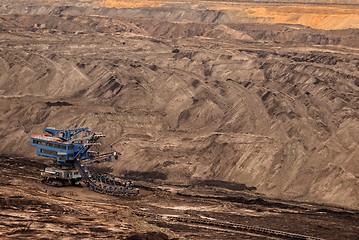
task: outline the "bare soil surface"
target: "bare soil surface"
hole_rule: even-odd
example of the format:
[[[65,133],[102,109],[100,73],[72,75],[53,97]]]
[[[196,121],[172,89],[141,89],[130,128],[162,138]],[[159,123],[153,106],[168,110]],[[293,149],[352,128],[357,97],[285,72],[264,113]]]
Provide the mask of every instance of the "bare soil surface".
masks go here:
[[[149,239],[168,239],[168,235],[174,237],[174,233],[168,230],[159,228],[144,221],[132,213],[132,209],[127,206],[118,203],[116,199],[97,194],[85,188],[53,188],[39,182],[39,170],[47,165],[41,160],[34,160],[23,158],[14,158],[1,156],[1,176],[0,207],[1,211],[0,218],[0,239],[53,239],[59,237],[62,239],[84,239],[105,238],[130,239],[135,235],[142,234],[142,236],[150,235],[155,237]],[[165,238],[154,238],[157,236],[165,236]],[[124,197],[123,201],[127,201]]]
[[[254,1],[238,0],[204,0],[200,1],[184,0],[179,1],[157,0],[48,0],[1,0],[0,12],[8,13],[27,14],[31,13],[36,14],[45,14],[54,13],[89,15],[104,15],[119,16],[129,18],[149,18],[161,20],[165,19],[178,22],[214,22],[223,24],[236,23],[279,24],[290,24],[307,26],[317,29],[331,30],[338,29],[359,29],[359,0],[258,0]]]
[[[280,25],[228,22],[227,13],[221,10],[211,10],[178,4],[171,7],[123,9],[96,8],[88,1],[73,1],[66,6],[60,0],[53,4],[39,5],[38,1],[5,2],[0,7],[0,152],[13,156],[35,157],[35,151],[28,143],[31,134],[38,134],[47,126],[65,129],[83,126],[106,134],[101,151],[112,145],[124,155],[117,162],[100,164],[96,168],[138,180],[145,180],[153,184],[139,202],[100,196],[85,189],[57,189],[69,202],[70,210],[81,214],[72,214],[65,225],[92,211],[104,213],[121,203],[134,209],[149,199],[145,209],[158,213],[173,214],[196,211],[192,216],[199,217],[194,205],[210,207],[223,204],[227,207],[201,217],[240,222],[245,218],[246,223],[291,232],[297,232],[290,224],[296,221],[301,225],[299,233],[332,239],[353,237],[358,225],[357,219],[330,206],[339,206],[359,210],[359,52],[359,29],[323,31],[297,25]],[[55,196],[45,192],[34,173],[45,167],[37,160],[25,160],[34,166],[11,163],[15,159],[4,161],[3,200],[4,204],[18,188],[20,197],[14,197],[16,211],[21,211],[23,219],[35,219],[40,209],[56,213],[51,207],[62,203]],[[267,197],[283,199],[301,207],[306,201],[326,205],[324,213],[316,212],[317,206],[287,210],[282,215],[276,204],[266,205]],[[172,238],[189,235],[194,226],[160,225],[173,231],[157,229]],[[154,226],[145,227],[134,225],[123,231],[107,229],[109,238],[114,230],[126,237],[135,232],[147,234]],[[85,237],[97,236],[101,230],[90,231],[85,222],[72,232],[57,228],[51,232],[71,234],[87,228]],[[180,187],[180,194],[170,193],[166,190],[154,191],[159,183]],[[108,218],[97,213],[95,222],[109,221],[114,224],[115,213]],[[12,229],[13,233],[44,227],[45,223],[32,228],[25,225]],[[37,207],[35,213],[22,207],[32,200]],[[121,214],[137,220],[128,208],[120,208]],[[76,196],[81,196],[80,202],[90,199],[82,212],[82,207],[76,204]],[[103,199],[111,205],[96,205],[96,199]],[[48,206],[42,202],[47,196],[52,196]],[[12,223],[3,228],[7,236]],[[249,214],[239,214],[243,205]],[[192,238],[207,236],[207,230]],[[163,198],[169,198],[168,206],[161,202]],[[270,222],[262,212],[270,212]]]
[[[38,15],[8,15],[2,15],[0,77],[1,105],[0,135],[2,139],[1,152],[34,156],[35,151],[28,145],[29,136],[41,132],[44,127],[51,126],[65,129],[78,126],[87,126],[96,131],[102,131],[107,135],[104,146],[112,144],[123,152],[124,159],[109,166],[117,175],[125,171],[155,171],[164,173],[170,181],[186,182],[198,179],[215,179],[242,183],[255,187],[261,192],[272,195],[334,204],[358,208],[358,162],[359,140],[358,107],[359,101],[358,80],[359,51],[356,47],[358,34],[357,30],[317,31],[301,27],[270,25],[225,25],[198,23],[178,23],[154,20],[136,20],[102,16]]]
[[[135,182],[140,188],[140,195],[135,197],[123,197],[119,198],[95,193],[86,188],[72,187],[58,188],[50,187],[40,183],[39,170],[46,166],[49,162],[42,159],[14,158],[6,156],[1,156],[0,167],[1,184],[0,193],[0,238],[5,239],[21,239],[25,238],[38,239],[68,238],[95,239],[101,238],[132,239],[206,239],[210,237],[214,239],[278,239],[266,235],[206,225],[170,221],[165,217],[172,216],[185,217],[195,219],[206,219],[218,222],[226,222],[256,226],[326,239],[355,239],[359,230],[359,213],[355,211],[332,207],[270,199],[249,190],[236,190],[228,189],[228,184],[219,185],[215,187],[201,184],[183,185],[170,185],[161,181],[151,182]],[[163,218],[148,218],[144,219],[136,215],[136,211],[160,215]]]

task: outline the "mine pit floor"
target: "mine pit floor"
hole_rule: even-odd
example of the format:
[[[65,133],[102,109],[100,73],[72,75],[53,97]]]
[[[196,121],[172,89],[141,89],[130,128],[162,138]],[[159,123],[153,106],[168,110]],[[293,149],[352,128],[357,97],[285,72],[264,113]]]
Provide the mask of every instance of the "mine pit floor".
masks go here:
[[[133,239],[146,236],[150,239],[206,239],[210,237],[214,239],[278,239],[282,237],[219,226],[217,223],[229,223],[263,228],[325,239],[355,239],[359,230],[359,215],[357,211],[329,206],[274,199],[268,198],[253,191],[244,190],[240,191],[230,190],[218,187],[198,186],[177,186],[163,181],[147,182],[135,182],[139,187],[146,186],[140,190],[140,195],[135,197],[113,197],[92,192],[86,188],[73,187],[57,188],[46,186],[40,182],[40,170],[47,165],[43,160],[17,157],[1,156],[0,167],[1,178],[0,199],[0,239],[32,239],[36,238],[49,239],[60,237],[64,239],[77,238],[85,239],[102,238]],[[183,219],[193,220],[198,222],[184,221]]]

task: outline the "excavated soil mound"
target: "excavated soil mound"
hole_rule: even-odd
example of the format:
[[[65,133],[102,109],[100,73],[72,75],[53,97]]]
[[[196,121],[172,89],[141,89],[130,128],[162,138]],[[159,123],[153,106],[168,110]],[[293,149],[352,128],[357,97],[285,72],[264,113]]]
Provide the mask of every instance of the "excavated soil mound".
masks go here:
[[[35,150],[28,145],[30,134],[40,133],[44,127],[51,126],[62,129],[84,126],[106,134],[102,151],[111,144],[123,153],[123,157],[102,167],[112,168],[114,174],[135,173],[154,173],[170,182],[185,183],[210,179],[245,184],[269,195],[359,208],[359,165],[357,160],[359,155],[359,55],[357,30],[319,31],[300,26],[248,24],[216,24],[214,12],[202,11],[203,22],[174,22],[182,15],[169,15],[170,22],[161,15],[156,20],[113,17],[111,10],[101,9],[103,16],[85,16],[95,10],[83,7],[87,12],[80,14],[68,6],[62,11],[53,11],[54,7],[28,8],[29,15],[20,8],[1,16],[0,47],[0,136],[2,140],[0,151],[35,157]]]

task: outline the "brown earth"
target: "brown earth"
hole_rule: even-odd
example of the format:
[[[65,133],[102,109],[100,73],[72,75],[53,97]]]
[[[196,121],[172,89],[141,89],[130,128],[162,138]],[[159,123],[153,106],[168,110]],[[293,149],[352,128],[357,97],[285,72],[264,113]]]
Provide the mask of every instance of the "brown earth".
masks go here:
[[[245,23],[248,22],[274,24],[298,24],[311,27],[317,29],[331,30],[336,29],[359,28],[359,9],[358,5],[353,6],[351,5],[338,6],[296,5],[276,5],[272,4],[262,5],[240,4],[242,5],[234,4],[221,5],[219,4],[211,9],[227,11],[232,23],[233,22]]]
[[[100,238],[115,239],[135,239],[136,236],[141,235],[144,240],[146,235],[151,240],[172,239],[177,238],[176,234],[171,231],[148,223],[135,215],[130,207],[124,205],[126,198],[124,197],[120,203],[118,199],[94,193],[85,188],[55,188],[44,185],[40,183],[39,175],[39,168],[45,167],[47,162],[21,158],[11,158],[4,156],[0,156],[1,162],[1,171],[0,206],[1,213],[0,216],[0,239],[52,239],[60,237],[62,239],[96,239]],[[131,199],[131,201],[136,201],[136,199]]]
[[[340,29],[359,28],[359,0],[259,0],[253,1],[237,0],[218,1],[212,0],[208,1],[174,0],[170,1],[166,0],[127,0],[123,1],[115,0],[75,0],[71,1],[67,0],[1,0],[2,8],[9,12],[13,12],[14,9],[9,10],[8,6],[31,6],[22,11],[27,13],[31,12],[31,8],[36,5],[56,7],[61,6],[74,6],[82,8],[108,8],[105,10],[106,14],[113,14],[128,17],[148,17],[162,19],[181,21],[194,21],[193,16],[200,10],[202,16],[196,19],[200,21],[206,20],[203,16],[203,11],[209,13],[214,11],[219,14],[215,20],[218,23],[246,23],[269,24],[290,24],[306,26],[317,29],[331,30]],[[38,13],[45,10],[43,6]],[[83,14],[89,11],[82,9]],[[115,8],[123,10],[115,12]],[[151,13],[155,10],[155,14]]]
[[[229,18],[221,21],[236,23],[247,23],[286,24],[298,24],[318,29],[332,30],[336,29],[359,28],[359,1],[355,0],[346,0],[322,1],[318,0],[314,1],[302,0],[297,1],[293,0],[283,1],[284,0],[276,1],[257,1],[254,3],[250,1],[196,1],[196,5],[191,1],[168,1],[164,0],[142,1],[130,1],[104,0],[98,6],[105,7],[130,8],[147,7],[169,7],[185,5],[190,5],[191,9],[209,9],[219,11],[223,11]]]
[[[151,240],[184,239],[203,240],[208,238],[217,239],[283,239],[261,233],[256,233],[225,228],[218,226],[171,221],[168,217],[179,217],[214,222],[243,224],[249,226],[254,226],[325,239],[355,239],[359,230],[359,212],[338,208],[269,199],[263,196],[247,190],[245,186],[221,181],[206,181],[198,182],[192,185],[167,185],[158,179],[151,183],[138,182],[140,189],[140,195],[133,197],[115,197],[96,193],[84,188],[75,187],[57,188],[46,186],[40,183],[39,172],[51,161],[40,159],[16,158],[0,155],[0,239],[7,239],[126,239],[130,240],[141,239]],[[144,218],[138,216],[138,212],[152,215],[156,214],[156,218]]]
[[[35,150],[28,145],[29,135],[41,132],[44,127],[51,126],[65,129],[80,126],[87,126],[96,131],[102,131],[107,135],[104,146],[112,144],[123,152],[123,159],[107,165],[117,176],[127,171],[147,172],[156,171],[166,176],[168,183],[190,183],[195,180],[212,179],[241,183],[256,187],[258,191],[270,196],[359,208],[359,167],[358,163],[359,145],[358,109],[359,105],[359,56],[358,29],[329,31],[315,30],[298,25],[220,24],[219,19],[225,20],[228,16],[222,12],[196,9],[188,10],[181,4],[178,8],[140,9],[92,9],[87,1],[81,1],[74,7],[60,7],[56,5],[24,7],[22,2],[3,4],[0,10],[0,71],[0,122],[1,152],[35,157]]]

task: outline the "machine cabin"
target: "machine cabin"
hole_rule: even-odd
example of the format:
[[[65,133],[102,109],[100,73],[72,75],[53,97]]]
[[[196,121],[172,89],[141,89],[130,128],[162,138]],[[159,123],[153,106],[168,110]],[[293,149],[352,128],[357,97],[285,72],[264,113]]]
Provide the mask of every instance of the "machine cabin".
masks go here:
[[[74,158],[77,154],[83,147],[83,140],[65,141],[57,137],[48,136],[40,135],[34,135],[31,137],[30,144],[36,147],[37,154],[40,156],[46,157],[54,159],[61,164],[73,164]],[[79,160],[94,159],[99,153],[92,151],[88,151],[83,154],[78,155]]]

